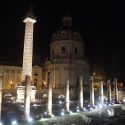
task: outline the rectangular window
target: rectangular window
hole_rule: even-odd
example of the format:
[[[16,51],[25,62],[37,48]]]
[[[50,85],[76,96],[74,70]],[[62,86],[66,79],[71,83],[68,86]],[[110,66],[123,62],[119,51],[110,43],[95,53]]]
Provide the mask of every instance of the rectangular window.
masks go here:
[[[75,53],[77,56],[77,47],[75,47]]]
[[[61,51],[63,55],[65,52],[65,47],[62,47]]]

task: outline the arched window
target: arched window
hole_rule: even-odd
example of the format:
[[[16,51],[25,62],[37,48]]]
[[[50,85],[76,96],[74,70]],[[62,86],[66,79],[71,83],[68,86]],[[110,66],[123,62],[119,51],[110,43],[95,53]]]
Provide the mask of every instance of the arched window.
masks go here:
[[[61,34],[62,37],[66,37],[66,32],[64,31],[62,31]]]
[[[36,72],[35,71],[34,76],[38,76],[38,73]]]
[[[61,53],[64,54],[65,52],[65,47],[62,47],[61,49]]]
[[[78,51],[77,47],[75,47],[75,55],[77,55]]]
[[[73,35],[74,38],[77,38],[78,36],[77,32],[74,32]]]

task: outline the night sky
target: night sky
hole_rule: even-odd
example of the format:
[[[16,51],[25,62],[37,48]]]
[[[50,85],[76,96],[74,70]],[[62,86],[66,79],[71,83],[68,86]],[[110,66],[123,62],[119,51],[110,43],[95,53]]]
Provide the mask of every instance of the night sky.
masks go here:
[[[33,1],[32,2],[35,5],[34,10],[35,15],[37,18],[37,22],[34,29],[34,55],[38,55],[42,57],[49,55],[49,45],[51,38],[52,34],[57,31],[60,27],[62,22],[62,17],[68,13],[72,18],[73,20],[73,26],[80,31],[83,36],[85,45],[85,55],[88,59],[90,64],[97,63],[108,68],[110,73],[110,67],[115,67],[115,62],[117,66],[118,65],[120,73],[125,74],[124,67],[125,61],[124,57],[125,49],[124,41],[125,43],[125,8],[123,3],[113,1],[113,3],[107,2],[97,1],[99,2],[93,1],[88,1],[88,0],[80,2],[80,0],[75,1],[71,0],[45,0]],[[12,1],[11,2],[7,1],[3,1],[0,6],[0,42],[0,61],[13,61],[18,62],[22,60],[25,24],[22,22],[25,15],[31,2],[31,0],[21,0],[16,2]]]

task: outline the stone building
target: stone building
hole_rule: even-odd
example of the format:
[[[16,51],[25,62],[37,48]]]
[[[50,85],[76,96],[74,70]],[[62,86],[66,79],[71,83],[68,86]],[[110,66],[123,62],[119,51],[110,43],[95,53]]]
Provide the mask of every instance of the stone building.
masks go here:
[[[47,88],[48,79],[48,75],[50,72],[51,76],[51,81],[53,85],[53,88],[65,88],[65,82],[67,78],[69,78],[70,84],[70,88],[74,88],[78,87],[79,81],[79,77],[82,76],[83,76],[83,78],[84,82],[89,83],[89,72],[90,68],[84,58],[84,49],[85,47],[82,36],[77,30],[73,28],[72,23],[72,18],[69,16],[65,16],[62,20],[62,26],[57,32],[53,34],[50,45],[50,60],[45,61],[44,67],[34,66],[32,68],[32,84],[36,86],[37,89]],[[12,66],[7,66],[1,65],[0,67],[1,71],[0,73],[2,73],[4,77],[3,78],[4,83],[3,84],[3,89],[16,89],[17,84],[21,82],[22,78],[22,67]]]
[[[70,88],[74,88],[78,87],[79,81],[79,77],[82,76],[83,76],[83,80],[88,83],[89,81],[89,72],[90,68],[84,58],[84,49],[85,47],[82,36],[72,25],[72,18],[69,16],[65,16],[62,20],[62,26],[57,32],[53,34],[50,45],[50,61],[47,61],[46,67],[47,65],[48,67],[48,72],[52,73],[51,74],[51,81],[53,85],[53,88],[65,88],[65,82],[67,78],[69,78],[70,84]]]
[[[17,84],[21,83],[22,79],[22,67],[14,66],[8,66],[0,65],[0,73],[3,77],[3,89],[16,89],[17,85]],[[33,66],[32,77],[32,84],[36,86],[36,88],[41,88],[43,82],[44,84],[44,81],[42,81],[42,67],[37,66]]]

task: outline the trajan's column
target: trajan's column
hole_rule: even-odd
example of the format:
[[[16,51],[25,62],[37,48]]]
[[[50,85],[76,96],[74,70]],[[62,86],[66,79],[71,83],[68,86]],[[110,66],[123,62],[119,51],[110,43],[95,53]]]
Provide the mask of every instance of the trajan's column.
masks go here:
[[[27,119],[30,115],[30,97],[31,93],[30,95],[31,90],[30,83],[32,75],[32,57],[33,53],[32,55],[33,51],[33,28],[35,21],[36,23],[36,18],[34,17],[32,12],[31,10],[31,8],[25,17],[26,18],[22,21],[26,24],[25,27],[25,34],[24,43],[23,64],[22,77],[22,81],[24,81],[25,85],[25,96],[24,101],[25,105],[24,103],[25,109],[25,115]]]
[[[36,21],[36,19],[33,14],[31,10],[29,10],[29,11],[26,15],[23,21],[26,25],[25,28],[25,33],[24,44],[23,59],[23,67],[22,74],[22,78],[23,82],[25,80],[25,76],[27,75],[31,77],[32,75],[32,57],[33,53],[32,55],[33,51],[33,30],[34,24]]]

